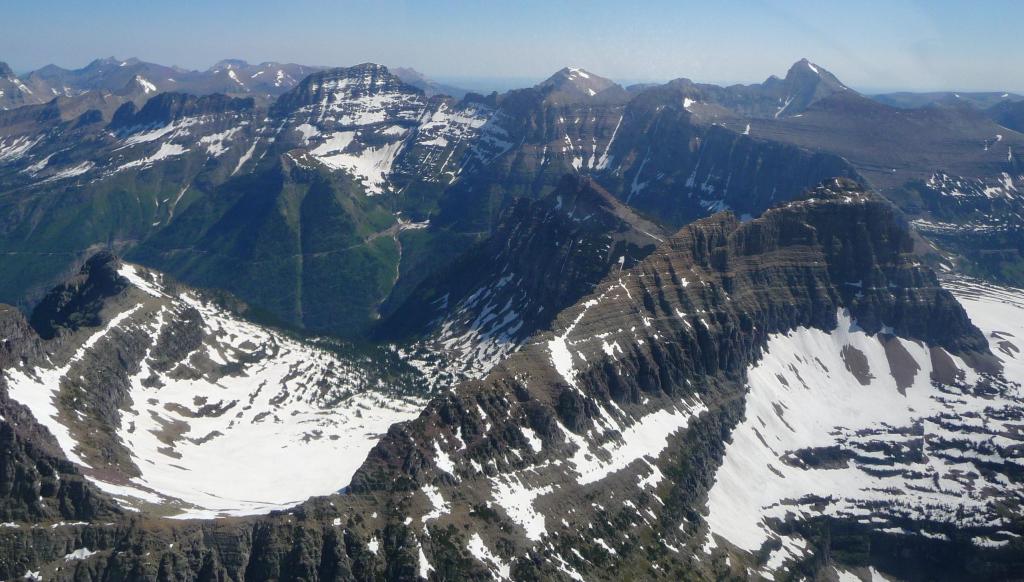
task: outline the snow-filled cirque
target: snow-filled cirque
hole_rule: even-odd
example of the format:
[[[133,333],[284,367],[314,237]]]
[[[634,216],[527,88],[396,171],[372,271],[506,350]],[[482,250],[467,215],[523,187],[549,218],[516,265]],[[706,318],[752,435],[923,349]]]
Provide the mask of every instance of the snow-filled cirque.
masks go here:
[[[723,541],[743,551],[758,552],[769,540],[778,540],[763,574],[771,576],[787,571],[789,562],[810,555],[812,549],[800,535],[778,533],[779,523],[822,515],[848,518],[888,534],[947,539],[948,528],[979,530],[972,543],[982,547],[1004,547],[1013,534],[999,531],[1005,520],[998,507],[1006,499],[1019,500],[1024,493],[1019,482],[1009,478],[1023,467],[1021,426],[1024,422],[1024,357],[1017,346],[1024,335],[1024,291],[987,285],[962,278],[944,281],[962,303],[974,324],[982,330],[1003,368],[1002,377],[978,372],[963,360],[943,350],[883,333],[870,337],[843,311],[836,330],[800,329],[770,338],[765,356],[750,369],[745,418],[734,430],[709,495],[707,520],[711,531],[705,549],[709,553]]]
[[[73,337],[82,339],[70,354],[52,354],[46,366],[7,369],[10,397],[30,408],[36,418],[53,433],[64,452],[94,483],[132,509],[146,503],[169,504],[175,517],[209,517],[263,513],[297,504],[314,495],[330,494],[345,487],[373,445],[391,424],[416,416],[425,402],[420,398],[400,395],[332,352],[238,318],[194,293],[162,285],[160,277],[125,263],[118,272],[134,286],[125,305],[101,327],[83,330]],[[107,384],[123,386],[126,391],[110,441],[96,441],[97,422],[81,391],[99,391]],[[110,369],[105,363],[114,353],[121,370],[97,383],[95,370]],[[135,341],[139,352],[138,365],[131,363]]]

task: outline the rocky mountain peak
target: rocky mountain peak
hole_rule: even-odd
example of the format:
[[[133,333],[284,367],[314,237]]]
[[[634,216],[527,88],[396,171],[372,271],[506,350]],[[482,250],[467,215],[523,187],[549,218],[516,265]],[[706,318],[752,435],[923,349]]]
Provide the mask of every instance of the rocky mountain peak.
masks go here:
[[[121,90],[114,92],[116,94],[133,98],[138,97],[143,97],[154,94],[159,92],[157,85],[149,80],[141,74],[135,74]]]
[[[622,89],[618,84],[606,78],[601,77],[578,67],[565,67],[554,74],[536,87],[549,92],[561,93],[578,97],[592,97],[609,89],[615,88]]]
[[[806,190],[794,198],[793,201],[808,200],[830,200],[845,199],[849,197],[869,197],[879,201],[880,200],[855,181],[849,178],[841,177],[837,177],[827,180],[818,186]]]
[[[82,70],[87,71],[97,71],[114,67],[118,67],[132,65],[139,63],[139,59],[133,57],[128,59],[120,60],[113,56],[103,58],[99,58],[92,61]]]
[[[419,89],[423,90],[426,96],[431,97],[437,95],[445,95],[460,99],[466,96],[468,91],[458,87],[436,81],[416,69],[407,67],[393,67],[389,70],[404,82]]]
[[[101,325],[100,313],[107,298],[116,295],[126,288],[128,282],[117,273],[122,262],[112,253],[104,250],[94,254],[86,261],[77,274],[51,290],[35,308],[30,317],[30,324],[42,339],[50,339],[59,334],[62,330],[73,331],[81,327],[91,327]]]
[[[369,96],[390,93],[423,94],[420,90],[405,83],[385,66],[372,63],[364,63],[350,67],[326,69],[309,75],[289,91],[281,96],[275,104],[274,109],[287,113],[304,106],[328,107]]]
[[[238,69],[248,67],[250,66],[248,62],[242,59],[224,59],[214,64],[211,68],[211,70],[228,69]]]
[[[368,89],[380,88],[389,83],[402,82],[396,75],[392,74],[388,67],[375,63],[368,62],[348,67],[328,69],[316,75],[317,80],[321,82],[345,80]]]
[[[805,58],[793,64],[788,71],[784,79],[772,76],[759,86],[761,97],[767,99],[774,108],[771,116],[776,118],[794,116],[802,113],[813,104],[838,93],[848,92],[854,94],[830,72]]]
[[[428,77],[421,72],[411,67],[396,67],[391,70],[391,72],[406,82],[412,84],[419,82],[422,83],[429,81]]]
[[[824,391],[822,412],[812,408],[810,424],[816,424],[850,394],[883,395],[914,418],[917,413],[896,387],[869,393],[857,377],[906,374],[902,349],[917,350],[912,375],[921,372],[920,390],[932,390],[932,360],[956,373],[953,356],[987,351],[984,338],[955,299],[913,255],[906,230],[889,204],[849,181],[828,181],[793,202],[783,204],[744,224],[726,211],[687,226],[634,267],[614,270],[592,291],[481,381],[466,383],[434,401],[417,420],[395,429],[376,447],[353,481],[354,494],[421,490],[446,504],[440,511],[461,517],[460,508],[484,505],[495,512],[480,521],[508,519],[494,537],[517,545],[506,552],[512,562],[538,540],[574,550],[595,542],[620,552],[639,535],[611,523],[601,532],[587,524],[603,522],[625,495],[643,507],[655,491],[700,509],[708,489],[719,495],[729,470],[715,474],[733,428],[747,421],[763,430],[772,418],[783,419],[774,435],[812,434],[794,423],[801,401]],[[751,367],[790,347],[795,355],[763,377],[780,384],[775,393],[797,393],[788,406],[767,406],[763,413],[746,391],[760,380]],[[699,553],[705,536],[698,510],[650,522],[656,536],[682,536]],[[924,508],[922,521],[933,519],[928,489],[909,488],[894,506]],[[661,422],[674,423],[651,449],[637,445]],[[682,466],[691,472],[685,484],[661,477]],[[828,393],[830,382],[804,380],[814,371],[834,384],[842,377],[839,393]],[[875,510],[881,503],[871,490],[855,501]],[[748,462],[739,471],[738,492],[750,487],[742,479],[757,463]],[[790,339],[790,334],[830,339],[816,343]],[[908,473],[917,480],[921,462],[910,460]],[[707,519],[710,529],[718,535],[723,521]],[[882,473],[866,459],[863,474]],[[758,432],[752,443],[775,442]],[[936,401],[945,402],[950,396],[934,389]],[[670,505],[654,499],[652,513]],[[886,421],[856,425],[877,430]],[[559,527],[563,507],[574,507]],[[682,572],[672,579],[700,579]],[[817,468],[800,463],[797,473]],[[926,343],[931,352],[913,347]],[[764,562],[769,550],[754,559]]]
[[[813,63],[807,59],[803,58],[792,65],[788,71],[784,81],[792,85],[811,85],[820,83],[834,90],[843,90],[847,87],[842,83],[829,71]]]
[[[0,61],[0,77],[9,79],[13,79],[15,76],[13,71],[10,67],[6,62]]]
[[[102,67],[106,65],[115,64],[119,62],[115,57],[112,56],[104,58],[99,58],[95,59],[88,64],[85,68],[88,69],[93,69]]]

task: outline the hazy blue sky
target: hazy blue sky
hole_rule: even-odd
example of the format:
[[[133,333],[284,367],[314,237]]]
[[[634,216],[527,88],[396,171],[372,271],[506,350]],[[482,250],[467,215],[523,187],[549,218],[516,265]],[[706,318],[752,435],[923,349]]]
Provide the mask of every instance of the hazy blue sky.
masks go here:
[[[78,68],[97,56],[133,57],[191,68],[205,68],[221,58],[236,57],[255,62],[271,60],[330,65],[348,65],[366,61],[411,66],[437,78],[514,78],[535,81],[570,63],[621,81],[662,80],[684,76],[707,82],[758,82],[773,73],[782,75],[791,63],[804,56],[832,70],[842,81],[862,90],[893,89],[1024,90],[1024,50],[1019,27],[1024,20],[1024,0],[724,0],[676,1],[538,0],[491,2],[454,0],[364,1],[293,0],[290,4],[265,0],[177,0],[170,2],[143,0],[16,0],[4,4],[0,29],[0,56],[19,72],[51,63]]]

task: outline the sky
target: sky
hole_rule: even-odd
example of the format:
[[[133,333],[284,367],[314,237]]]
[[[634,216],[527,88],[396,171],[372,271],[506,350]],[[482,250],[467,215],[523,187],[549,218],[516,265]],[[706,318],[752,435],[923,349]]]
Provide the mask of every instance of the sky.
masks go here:
[[[866,92],[901,90],[991,90],[1024,92],[1024,56],[1018,25],[1024,21],[1024,0],[717,0],[587,0],[512,0],[500,1],[436,0],[296,0],[286,3],[263,0],[35,0],[16,0],[3,7],[0,28],[0,58],[21,73],[51,63],[72,69],[99,57],[134,58],[204,70],[222,58],[343,66],[370,61],[392,66],[410,66],[436,79],[482,85],[529,85],[570,64],[622,82],[661,81],[682,77],[713,83],[758,83],[771,74],[782,76],[792,63],[805,57],[835,73],[844,83]]]

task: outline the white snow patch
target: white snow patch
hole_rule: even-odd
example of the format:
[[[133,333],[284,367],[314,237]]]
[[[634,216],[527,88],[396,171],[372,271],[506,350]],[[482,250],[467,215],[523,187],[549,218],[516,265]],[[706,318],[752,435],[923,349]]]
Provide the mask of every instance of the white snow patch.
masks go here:
[[[76,165],[57,172],[46,179],[45,182],[53,181],[75,177],[86,173],[92,169],[95,165],[93,161],[85,161]]]
[[[1003,415],[1022,408],[1020,385],[1012,385],[995,398],[954,387],[935,387],[930,380],[933,363],[926,345],[893,337],[919,366],[908,387],[898,388],[881,338],[866,335],[844,312],[838,313],[839,325],[831,332],[803,328],[771,337],[764,358],[750,369],[745,419],[734,431],[709,495],[707,520],[711,532],[752,553],[770,539],[779,537],[766,520],[799,518],[820,514],[858,519],[868,517],[886,522],[888,517],[922,517],[966,526],[983,525],[993,519],[986,487],[1019,495],[1021,484],[1007,485],[994,476],[984,477],[974,462],[1010,461],[990,451],[1017,444],[1018,440],[1004,438]],[[1008,291],[977,293],[971,287],[957,294],[974,322],[984,331],[998,328],[1024,338],[1024,293],[1017,292],[1012,302],[1002,298]],[[792,455],[797,451],[837,446],[853,456],[834,468],[806,467]],[[895,475],[870,471],[874,463],[910,446],[923,446],[923,460],[897,461]],[[863,354],[872,380],[865,386],[848,369],[843,350],[855,350]],[[1003,357],[1007,378],[1015,382],[1024,380],[1023,364],[1010,356]],[[972,386],[979,377],[956,356],[950,356],[964,375],[965,386]],[[983,431],[970,439],[990,443],[978,449],[962,441],[982,427],[971,418],[990,418]],[[777,570],[783,559],[771,563]]]
[[[204,136],[199,139],[200,144],[206,145],[208,154],[214,157],[218,157],[227,151],[228,147],[224,143],[230,141],[241,129],[241,127],[235,127],[224,131]]]
[[[98,552],[91,551],[87,548],[83,547],[75,550],[63,557],[66,562],[78,560],[85,560]]]
[[[449,504],[445,501],[443,496],[438,488],[432,485],[424,485],[421,489],[431,503],[433,508],[430,512],[422,517],[424,521],[434,520],[450,512],[451,508]]]
[[[164,142],[157,151],[150,156],[129,162],[117,168],[114,172],[119,172],[124,170],[138,167],[145,168],[150,166],[157,162],[168,158],[182,155],[188,151],[186,148],[179,144]]]
[[[455,466],[450,457],[441,447],[439,443],[435,440],[434,444],[435,452],[435,464],[442,470],[455,477]]]
[[[114,316],[101,330],[91,333],[67,361],[33,369],[16,367],[5,370],[10,397],[26,406],[55,437],[68,459],[82,467],[90,480],[131,508],[140,502],[169,503],[182,509],[179,518],[204,518],[265,513],[294,505],[314,495],[328,495],[344,487],[370,450],[393,423],[416,417],[425,402],[422,398],[398,396],[331,352],[244,321],[190,294],[170,295],[159,279],[147,280],[134,265],[123,265],[118,272],[146,294],[148,299]],[[179,377],[154,371],[148,353],[137,373],[129,377],[130,389],[115,436],[133,453],[132,460],[142,475],[128,480],[93,474],[69,426],[77,426],[57,404],[63,378],[75,373],[72,367],[121,327],[157,338],[168,323],[190,308],[200,312],[205,343],[184,361],[202,357],[217,365],[246,362],[236,373],[210,378],[204,373]],[[170,424],[177,434],[168,443],[165,430]]]
[[[520,427],[520,429],[527,441],[531,449],[536,453],[541,452],[543,445],[542,441],[530,427]]]
[[[485,544],[479,533],[474,532],[470,537],[467,546],[468,551],[478,560],[487,565],[492,570],[492,574],[496,574],[499,579],[506,580],[510,579],[510,566],[489,550]]]
[[[429,578],[429,573],[435,569],[432,566],[429,562],[423,550],[422,546],[419,546],[418,551],[418,571],[419,577],[425,579]]]
[[[135,79],[136,83],[143,89],[144,94],[154,93],[158,91],[156,85],[141,76],[136,76]]]

